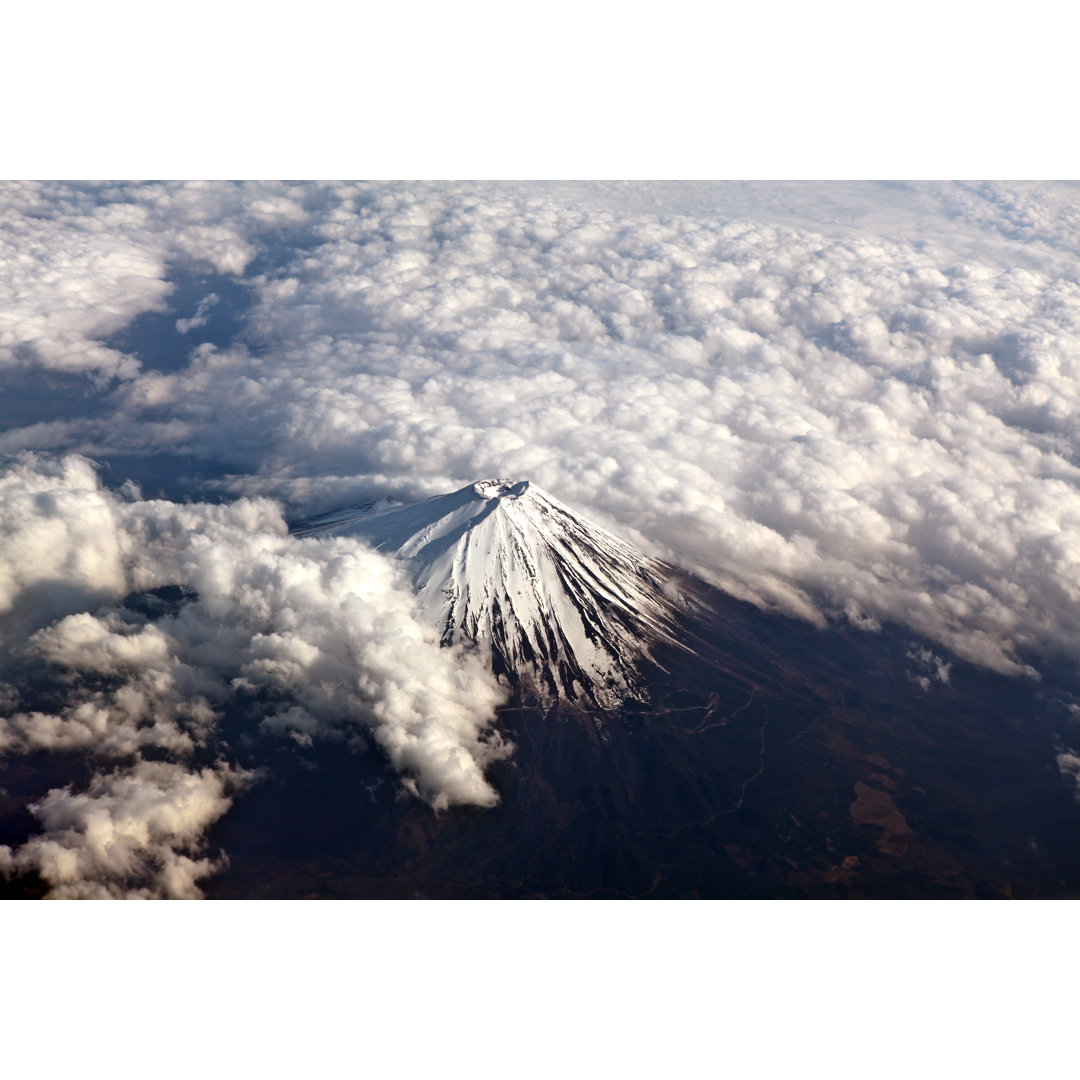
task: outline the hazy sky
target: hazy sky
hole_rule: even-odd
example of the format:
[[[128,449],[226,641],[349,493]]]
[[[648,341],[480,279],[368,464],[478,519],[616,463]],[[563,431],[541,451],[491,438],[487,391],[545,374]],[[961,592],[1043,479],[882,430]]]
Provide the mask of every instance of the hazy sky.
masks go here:
[[[10,657],[0,675],[0,746],[8,754],[76,746],[98,754],[101,769],[88,793],[50,795],[37,809],[42,834],[0,862],[37,869],[68,893],[193,895],[214,864],[198,841],[252,778],[225,762],[203,763],[198,752],[231,696],[260,687],[272,701],[258,727],[266,739],[376,738],[413,792],[437,807],[495,801],[483,768],[507,750],[489,732],[500,692],[491,679],[442,649],[413,615],[410,592],[395,567],[354,540],[300,541],[286,535],[285,519],[376,496],[407,498],[439,494],[488,475],[533,480],[605,527],[747,599],[814,622],[900,623],[935,643],[925,670],[946,673],[949,655],[1027,680],[1080,647],[1080,191],[1047,184],[211,184],[0,185],[0,453],[0,632]],[[117,605],[131,591],[169,584],[193,588],[199,599],[154,622]],[[44,663],[66,688],[43,708],[26,681]],[[116,769],[114,759],[151,748],[158,759]]]

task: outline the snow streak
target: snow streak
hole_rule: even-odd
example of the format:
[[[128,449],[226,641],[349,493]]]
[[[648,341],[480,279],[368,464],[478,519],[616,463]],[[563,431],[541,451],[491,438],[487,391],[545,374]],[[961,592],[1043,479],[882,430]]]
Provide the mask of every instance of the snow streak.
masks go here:
[[[666,568],[606,531],[580,517],[532,482],[495,479],[480,481],[452,493],[402,507],[378,504],[332,512],[293,526],[297,535],[356,535],[407,562],[423,619],[438,629],[445,645],[470,640],[486,655],[496,673],[524,683],[546,700],[561,699],[606,708],[644,692],[637,670],[653,642],[671,639],[675,607],[661,590]]]

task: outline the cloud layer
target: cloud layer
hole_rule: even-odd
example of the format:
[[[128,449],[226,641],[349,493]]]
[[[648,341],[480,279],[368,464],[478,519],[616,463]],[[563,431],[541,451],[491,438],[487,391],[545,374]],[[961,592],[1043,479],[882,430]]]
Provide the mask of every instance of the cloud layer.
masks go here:
[[[288,498],[297,509],[316,510],[361,494],[430,495],[487,474],[526,476],[650,549],[744,596],[819,621],[839,613],[863,625],[896,619],[966,658],[1004,672],[1030,672],[1036,654],[1080,643],[1076,588],[1080,535],[1076,432],[1080,384],[1080,285],[1055,271],[1049,246],[1031,239],[1027,252],[1047,251],[1047,269],[1017,268],[1006,260],[1022,204],[1041,235],[1057,229],[1067,247],[1069,218],[1058,199],[1024,187],[999,204],[994,235],[981,234],[983,261],[957,260],[951,250],[844,228],[820,232],[705,213],[700,190],[692,213],[622,212],[610,206],[619,191],[574,196],[538,187],[394,185],[333,191],[308,220],[308,245],[254,280],[257,296],[243,347],[198,347],[188,368],[176,373],[144,372],[117,390],[110,419],[76,425],[78,446],[89,453],[173,447],[241,470],[229,490]],[[992,213],[988,194],[949,188],[975,225]]]

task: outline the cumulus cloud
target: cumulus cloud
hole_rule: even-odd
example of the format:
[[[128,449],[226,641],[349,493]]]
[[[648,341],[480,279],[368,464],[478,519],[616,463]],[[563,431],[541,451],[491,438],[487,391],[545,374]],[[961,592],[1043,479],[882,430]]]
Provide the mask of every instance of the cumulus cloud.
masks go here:
[[[175,324],[178,333],[187,333],[194,329],[202,328],[209,322],[209,311],[220,301],[220,297],[214,293],[210,293],[199,302],[193,315],[189,318],[177,320]]]
[[[135,770],[98,775],[88,793],[50,792],[34,810],[47,831],[4,859],[9,873],[35,869],[62,894],[119,893],[131,865],[144,874],[146,858],[161,868],[154,887],[163,895],[180,895],[213,866],[185,855],[198,833],[224,812],[222,770],[196,767],[212,746],[224,710],[243,704],[254,733],[290,735],[303,747],[316,738],[375,741],[401,775],[404,786],[438,810],[464,803],[492,807],[498,797],[484,776],[485,767],[511,750],[490,727],[503,692],[475,656],[441,648],[434,631],[414,618],[414,598],[397,565],[355,540],[299,540],[290,536],[277,506],[266,499],[242,499],[228,505],[178,504],[107,491],[86,461],[45,459],[27,454],[0,481],[0,523],[9,542],[0,552],[9,653],[0,727],[0,754],[77,751],[101,760],[137,758]],[[200,810],[171,833],[137,821],[141,809],[160,822],[176,800],[192,796]],[[156,612],[136,595],[179,585],[179,601]],[[169,753],[171,773],[139,758],[149,750]],[[108,820],[104,841],[82,822]],[[32,593],[35,618],[14,619]],[[115,864],[100,853],[117,845],[124,851]],[[132,863],[139,836],[146,850]],[[80,610],[55,618],[64,604]],[[44,609],[55,616],[41,627]]]
[[[1052,185],[1031,183],[979,182],[962,182],[929,186],[947,212],[975,225],[981,230],[991,231],[1012,240],[1022,241],[1025,246],[1054,249],[1074,258],[1080,251],[1080,210],[1077,206],[1075,185]]]
[[[205,831],[231,807],[231,793],[248,778],[244,773],[222,767],[193,771],[174,763],[141,761],[133,769],[95,776],[85,792],[56,788],[29,808],[44,830],[15,850],[0,845],[0,872],[10,875],[35,871],[49,887],[48,899],[164,898],[169,899],[197,899],[203,895],[196,882],[220,869],[224,859],[202,855]]]
[[[179,643],[154,624],[134,625],[123,621],[116,612],[105,612],[99,618],[86,612],[67,617],[32,636],[23,651],[46,661],[63,689],[63,702],[58,712],[14,711],[0,717],[0,751],[75,750],[106,756],[134,754],[145,747],[163,748],[183,755],[203,744],[215,721],[215,705],[227,698],[227,688],[202,668],[184,663],[177,654]]]
[[[139,361],[101,342],[144,312],[163,309],[173,286],[168,279],[171,263],[201,264],[225,274],[242,274],[256,252],[255,236],[304,220],[302,189],[278,184],[225,185],[200,183],[76,185],[25,182],[0,185],[0,368],[36,368],[66,374],[85,374],[100,378],[130,378],[140,369]],[[187,328],[198,327],[212,301],[208,297]]]
[[[947,685],[950,681],[950,671],[952,665],[936,654],[931,650],[920,647],[913,647],[908,650],[906,655],[908,660],[912,661],[912,668],[908,672],[908,677],[917,683],[925,693],[929,691],[935,681]]]
[[[25,454],[0,472],[0,642],[9,646],[20,634],[54,620],[58,616],[123,595],[134,581],[131,539],[120,523],[121,502],[101,487],[90,461],[73,456],[57,459]]]
[[[6,578],[26,590],[42,581],[63,581],[61,603],[70,597],[63,546],[41,546],[20,540],[22,534],[39,535],[43,524],[63,523],[71,553],[106,549],[109,575],[100,575],[94,595],[114,604],[69,615],[30,635],[22,651],[62,671],[70,684],[63,715],[17,714],[0,721],[0,737],[31,746],[92,744],[101,752],[127,752],[143,741],[179,749],[208,722],[214,706],[234,691],[255,691],[300,708],[324,731],[339,730],[353,724],[370,731],[397,767],[410,774],[421,794],[439,808],[463,801],[491,805],[497,797],[483,777],[483,765],[506,751],[496,736],[485,736],[502,692],[474,656],[440,648],[435,631],[413,618],[415,600],[397,565],[355,539],[299,540],[289,535],[278,507],[266,499],[243,499],[228,505],[186,504],[122,497],[105,490],[86,462],[52,462],[29,456],[15,467],[14,496],[1,506],[12,542],[0,557]],[[189,589],[190,601],[151,624],[115,604],[125,594],[176,584]],[[28,506],[27,491],[37,493],[37,501]]]

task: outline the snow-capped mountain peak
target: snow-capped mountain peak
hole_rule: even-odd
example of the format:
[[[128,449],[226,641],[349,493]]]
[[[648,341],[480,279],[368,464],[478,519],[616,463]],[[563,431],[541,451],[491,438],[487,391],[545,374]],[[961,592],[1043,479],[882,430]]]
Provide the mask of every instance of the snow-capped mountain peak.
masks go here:
[[[307,520],[293,527],[296,535],[355,535],[407,563],[422,614],[439,630],[445,643],[467,640],[489,654],[494,671],[550,700],[559,698],[606,708],[640,692],[639,667],[658,640],[671,640],[675,609],[661,588],[667,568],[580,516],[533,483],[498,478],[482,480],[451,493],[412,504],[350,508]]]

